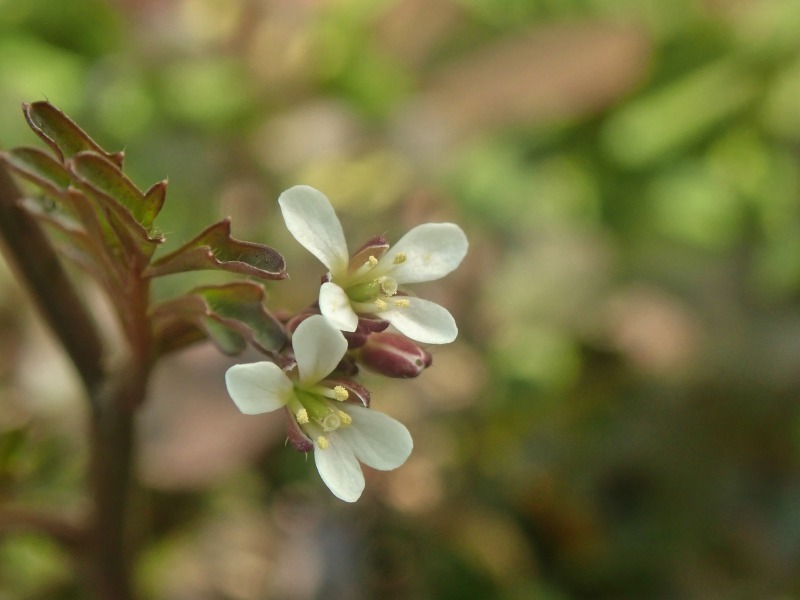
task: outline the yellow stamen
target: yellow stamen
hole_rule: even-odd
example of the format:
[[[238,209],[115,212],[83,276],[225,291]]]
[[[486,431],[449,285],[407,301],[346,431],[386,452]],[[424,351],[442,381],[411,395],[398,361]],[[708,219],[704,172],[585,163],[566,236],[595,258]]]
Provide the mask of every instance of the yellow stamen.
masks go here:
[[[382,299],[379,298],[374,301],[374,303],[376,307],[379,311],[385,311],[388,307],[388,305],[386,301]]]
[[[347,400],[349,397],[349,393],[347,389],[340,385],[336,385],[333,389],[334,399],[341,402]]]
[[[321,435],[317,437],[317,444],[320,449],[323,450],[327,449],[329,447],[329,443],[326,437]]]
[[[305,408],[301,408],[296,414],[296,419],[299,424],[306,424],[309,422],[309,418],[307,410]]]
[[[378,260],[375,256],[371,255],[368,257],[367,264],[371,267],[369,268],[374,267],[378,264]]]
[[[339,417],[341,421],[341,426],[347,426],[351,424],[352,422],[352,418],[346,413],[342,411],[337,411]]]
[[[408,299],[400,298],[402,299],[397,299],[393,301],[393,304],[398,308],[407,308],[410,306],[410,302]]]
[[[401,252],[395,256],[392,263],[398,265],[403,263],[407,261],[407,256],[405,253]]]

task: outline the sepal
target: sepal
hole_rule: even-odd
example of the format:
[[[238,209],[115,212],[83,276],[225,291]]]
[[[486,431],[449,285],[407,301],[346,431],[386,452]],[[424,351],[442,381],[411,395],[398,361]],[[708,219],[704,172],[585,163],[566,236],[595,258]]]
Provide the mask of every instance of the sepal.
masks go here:
[[[350,379],[331,378],[327,378],[320,383],[329,387],[340,386],[344,387],[348,392],[348,397],[346,401],[352,404],[369,408],[371,398],[371,394],[367,388],[355,381]]]
[[[298,424],[295,417],[287,407],[287,440],[294,448],[300,452],[306,453],[314,450],[314,446],[313,442],[302,430]]]
[[[368,261],[370,256],[372,256],[378,259],[388,250],[390,246],[384,235],[378,235],[371,238],[352,254],[350,258],[348,270],[351,272],[359,268]]]

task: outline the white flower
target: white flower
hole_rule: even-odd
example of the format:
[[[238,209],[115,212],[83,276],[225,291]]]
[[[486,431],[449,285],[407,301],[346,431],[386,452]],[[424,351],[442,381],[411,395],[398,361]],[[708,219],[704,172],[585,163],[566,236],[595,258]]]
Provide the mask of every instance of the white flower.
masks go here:
[[[246,414],[259,414],[287,407],[303,432],[313,444],[316,465],[323,481],[338,498],[350,502],[357,501],[366,485],[359,461],[379,470],[391,470],[403,464],[412,450],[413,442],[405,426],[384,414],[346,402],[349,393],[344,387],[323,381],[336,367],[347,350],[347,343],[340,331],[331,326],[323,316],[314,315],[302,322],[294,332],[292,341],[297,366],[292,378],[273,362],[262,362],[232,366],[226,373],[226,382],[229,393],[239,410]]]
[[[319,191],[308,186],[294,186],[280,195],[279,202],[286,225],[296,240],[319,259],[329,270],[328,279],[320,288],[319,299],[320,311],[330,322],[343,331],[354,332],[358,325],[358,314],[373,314],[389,322],[404,335],[419,342],[436,344],[447,343],[455,339],[458,331],[454,319],[447,310],[433,302],[410,296],[398,294],[398,285],[436,280],[453,271],[461,262],[467,251],[468,244],[465,234],[457,225],[450,223],[433,223],[420,225],[412,229],[393,246],[375,246],[375,254],[366,256],[360,251],[358,262],[352,265],[341,225],[328,199]]]

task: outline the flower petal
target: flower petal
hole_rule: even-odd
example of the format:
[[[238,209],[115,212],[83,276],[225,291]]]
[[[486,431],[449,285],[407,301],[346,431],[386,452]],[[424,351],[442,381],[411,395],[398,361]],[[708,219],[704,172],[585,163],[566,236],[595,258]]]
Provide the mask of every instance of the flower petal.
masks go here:
[[[408,301],[408,306],[404,308],[394,308],[377,314],[383,318],[389,321],[396,329],[409,338],[421,343],[442,344],[451,342],[456,339],[458,332],[457,326],[451,314],[444,308],[433,302],[414,297],[403,296],[401,300]]]
[[[450,223],[431,223],[420,225],[412,229],[395,244],[387,252],[380,260],[380,266],[391,266],[398,254],[405,254],[405,261],[391,268],[391,274],[398,283],[411,283],[436,280],[450,273],[461,263],[468,249],[468,243],[465,233],[457,225]]]
[[[405,462],[413,448],[413,441],[406,427],[399,422],[385,414],[366,408],[350,404],[344,405],[339,407],[353,418],[351,425],[337,430],[331,437],[336,437],[338,442],[345,441],[352,450],[357,459],[373,468],[381,470],[389,470],[397,468]]]
[[[316,443],[314,454],[316,466],[323,481],[335,496],[347,502],[355,502],[361,495],[365,486],[365,480],[359,464],[350,446],[339,436],[333,434],[328,436],[329,446],[322,451]]]
[[[264,413],[279,409],[287,404],[293,392],[293,385],[281,369],[272,362],[259,362],[255,363],[235,365],[228,369],[225,376],[226,383],[229,394],[241,412],[250,415]]]
[[[332,325],[343,331],[353,332],[357,329],[358,323],[358,317],[351,307],[350,300],[343,289],[339,286],[332,282],[326,282],[321,285],[319,297],[319,304],[321,313],[329,320]]]
[[[310,186],[298,185],[283,192],[278,199],[286,226],[297,241],[316,257],[333,273],[341,273],[346,272],[349,260],[347,245],[342,228],[333,208],[325,195]]]
[[[292,343],[298,368],[299,381],[300,385],[311,385],[316,383],[332,372],[341,360],[347,349],[348,344],[341,332],[332,326],[323,315],[313,315],[299,324],[292,337]]]

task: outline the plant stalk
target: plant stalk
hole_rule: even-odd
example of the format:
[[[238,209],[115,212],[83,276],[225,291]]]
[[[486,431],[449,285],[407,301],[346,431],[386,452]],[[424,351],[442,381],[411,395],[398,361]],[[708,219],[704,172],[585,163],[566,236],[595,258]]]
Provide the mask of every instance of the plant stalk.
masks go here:
[[[10,264],[28,289],[39,310],[75,366],[91,403],[90,424],[89,492],[94,504],[83,537],[82,570],[87,589],[98,600],[134,600],[135,596],[131,578],[132,553],[128,543],[128,508],[131,491],[135,433],[135,410],[144,400],[150,368],[148,361],[149,326],[146,321],[148,284],[134,281],[134,321],[126,332],[139,331],[131,342],[131,363],[116,371],[107,371],[99,330],[64,270],[55,251],[37,222],[19,206],[20,191],[0,162],[0,236],[4,241],[3,248]]]

